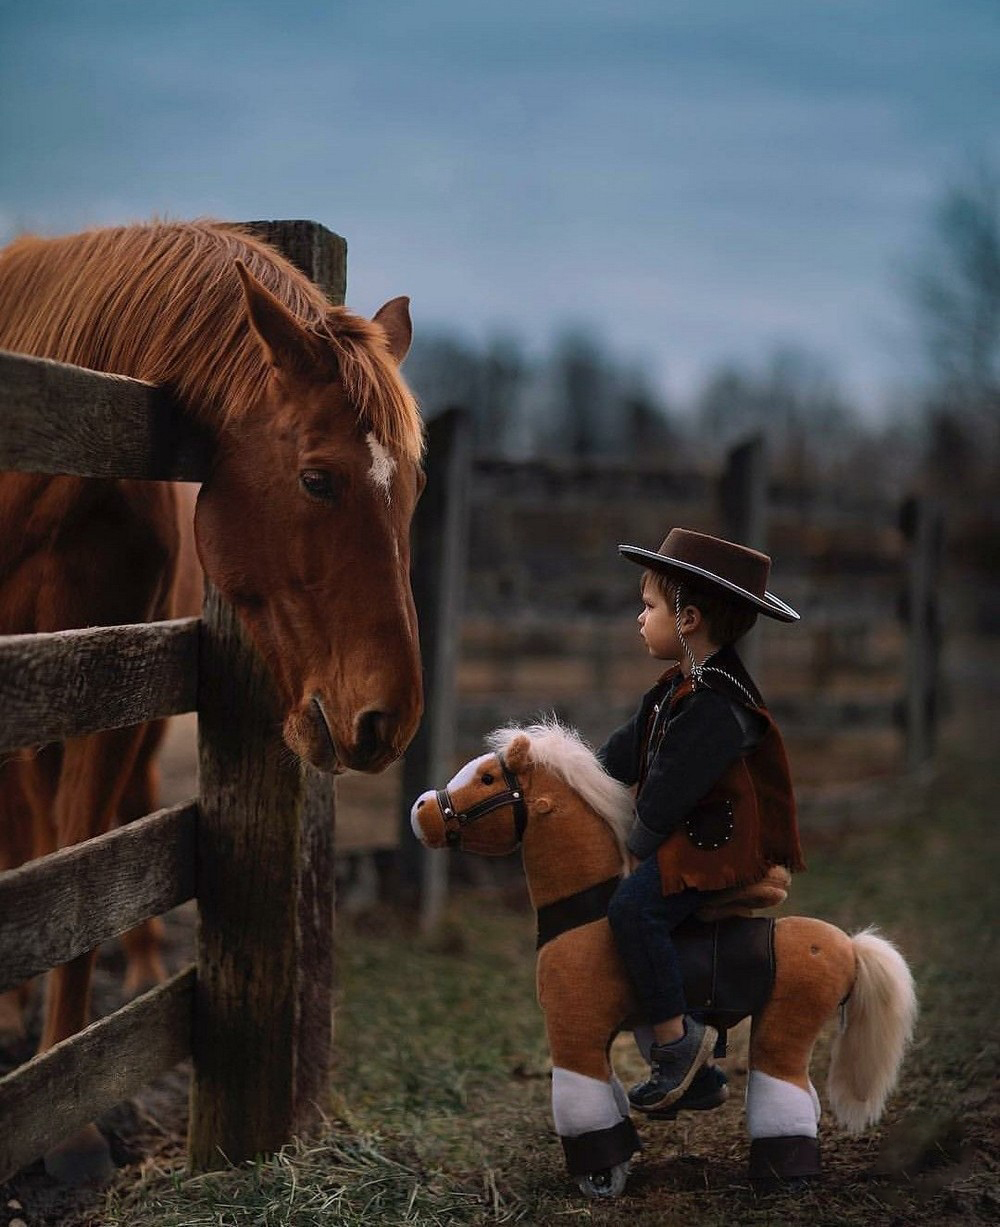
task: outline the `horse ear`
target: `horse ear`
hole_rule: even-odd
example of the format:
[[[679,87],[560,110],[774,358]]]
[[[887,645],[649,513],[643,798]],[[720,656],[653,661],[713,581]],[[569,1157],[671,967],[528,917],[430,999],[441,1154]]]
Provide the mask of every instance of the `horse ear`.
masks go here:
[[[372,320],[382,327],[386,335],[390,353],[397,364],[401,364],[409,350],[412,339],[412,326],[409,310],[410,299],[404,295],[389,301],[378,310]]]
[[[528,767],[531,761],[530,752],[530,740],[525,734],[519,733],[511,741],[504,753],[504,759],[511,770],[516,774]]]
[[[270,364],[275,368],[286,371],[314,370],[321,356],[300,321],[252,275],[240,259],[234,264],[242,282],[251,327],[259,340]]]

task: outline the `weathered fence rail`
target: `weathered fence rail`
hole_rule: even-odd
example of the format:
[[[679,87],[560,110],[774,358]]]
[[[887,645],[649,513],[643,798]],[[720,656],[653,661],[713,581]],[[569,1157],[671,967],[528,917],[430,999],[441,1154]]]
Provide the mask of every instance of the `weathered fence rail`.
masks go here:
[[[0,916],[3,920],[0,954],[0,992],[88,951],[151,916],[158,916],[195,896],[195,857],[196,803],[191,802],[155,812],[125,826],[0,874]]]
[[[197,702],[198,618],[166,622],[14,636],[0,636],[0,658],[3,662],[3,704],[0,710],[0,751],[64,740],[100,730],[117,728],[194,710]]]
[[[272,686],[226,605],[210,590],[202,619],[0,638],[0,751],[6,752],[197,709],[202,777],[197,801],[147,816],[126,827],[0,874],[0,990],[58,964],[193,896],[199,900],[198,965],[0,1079],[0,1180],[179,1060],[194,1055],[194,1078],[189,1150],[193,1165],[210,1166],[273,1149],[320,1113],[329,1066],[332,977],[333,796],[330,781],[293,760],[281,742]],[[11,354],[0,354],[0,469],[90,477],[196,481],[205,476],[210,450],[202,432],[178,414],[162,391],[143,382]],[[310,222],[252,224],[319,283],[334,303],[344,301],[346,244],[338,236]]]
[[[193,966],[71,1038],[59,1044],[0,1081],[0,1173],[12,1174],[32,1161],[59,1140],[138,1091],[153,1078],[191,1055],[191,1018],[196,976]]]

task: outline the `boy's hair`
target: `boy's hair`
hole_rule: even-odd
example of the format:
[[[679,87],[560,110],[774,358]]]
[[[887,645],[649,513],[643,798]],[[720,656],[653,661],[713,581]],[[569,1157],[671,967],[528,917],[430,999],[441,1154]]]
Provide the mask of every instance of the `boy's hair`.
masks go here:
[[[673,606],[679,594],[680,606],[692,605],[699,610],[706,624],[711,641],[721,647],[734,643],[749,631],[757,622],[758,612],[748,604],[729,597],[715,586],[699,583],[697,579],[678,579],[663,572],[647,569],[642,575],[641,590],[649,583]]]

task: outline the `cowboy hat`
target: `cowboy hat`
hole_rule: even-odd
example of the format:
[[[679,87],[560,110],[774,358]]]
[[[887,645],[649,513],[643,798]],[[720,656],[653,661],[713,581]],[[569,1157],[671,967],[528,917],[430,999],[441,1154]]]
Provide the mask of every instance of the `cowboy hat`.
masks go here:
[[[783,622],[796,622],[800,615],[788,605],[765,589],[772,560],[766,554],[716,537],[680,528],[673,528],[656,552],[632,545],[618,545],[618,551],[622,556],[649,569],[679,577],[688,576],[711,585],[733,598],[749,603],[766,615]]]

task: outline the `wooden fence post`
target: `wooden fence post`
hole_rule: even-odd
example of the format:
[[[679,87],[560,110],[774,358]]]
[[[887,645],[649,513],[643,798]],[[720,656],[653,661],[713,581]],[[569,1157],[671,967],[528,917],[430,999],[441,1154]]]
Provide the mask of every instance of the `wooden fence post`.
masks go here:
[[[297,761],[281,741],[281,719],[273,685],[227,604],[210,588],[204,607],[199,675],[200,818],[198,840],[198,972],[192,1045],[194,1064],[188,1158],[193,1168],[210,1168],[276,1149],[317,1119],[325,1105],[332,1043],[334,804],[332,780]],[[334,303],[344,302],[345,241],[314,223],[253,223],[252,229],[281,249],[323,288]]]
[[[939,574],[944,532],[943,516],[937,504],[931,499],[912,497],[904,501],[900,514],[900,527],[909,545],[905,591],[903,595],[901,613],[907,629],[905,697],[903,703],[907,769],[916,770],[933,756],[939,703],[938,663],[941,631],[939,615]]]
[[[723,526],[722,535],[728,539],[766,552],[767,530],[767,463],[765,442],[762,435],[756,434],[734,446],[728,453],[719,481],[718,494]],[[753,676],[760,663],[760,637],[755,628],[740,643],[738,651]]]
[[[412,583],[420,627],[426,704],[425,717],[404,758],[402,811],[398,858],[401,877],[413,889],[419,890],[421,928],[426,932],[438,924],[447,892],[448,855],[424,849],[415,838],[410,827],[409,808],[416,796],[430,786],[442,786],[451,776],[455,742],[456,701],[455,680],[461,625],[469,514],[472,446],[472,422],[467,412],[452,408],[434,418],[428,426],[427,483],[414,520],[413,536]]]

